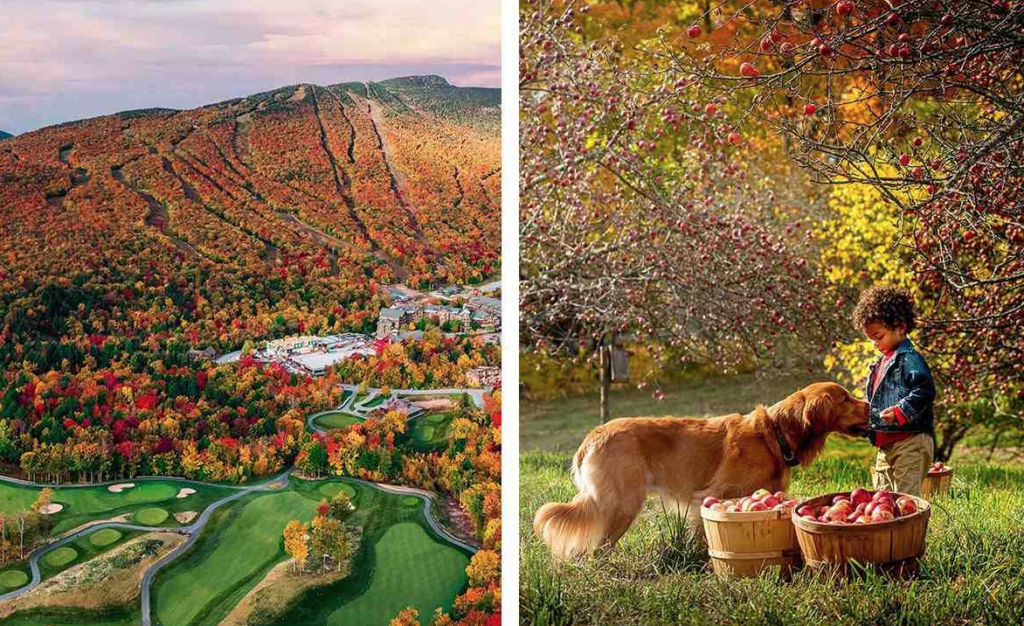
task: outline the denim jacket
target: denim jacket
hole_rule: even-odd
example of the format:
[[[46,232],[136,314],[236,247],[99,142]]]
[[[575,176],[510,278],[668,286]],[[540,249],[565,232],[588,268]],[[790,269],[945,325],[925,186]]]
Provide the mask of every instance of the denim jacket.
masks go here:
[[[926,363],[908,337],[897,347],[896,352],[886,365],[881,375],[877,389],[871,389],[882,356],[875,360],[870,367],[870,372],[865,383],[865,398],[870,402],[870,438],[873,443],[875,431],[925,433],[934,433],[934,417],[933,404],[936,392],[932,376]],[[888,423],[880,415],[881,411],[897,405],[907,419],[906,424]]]

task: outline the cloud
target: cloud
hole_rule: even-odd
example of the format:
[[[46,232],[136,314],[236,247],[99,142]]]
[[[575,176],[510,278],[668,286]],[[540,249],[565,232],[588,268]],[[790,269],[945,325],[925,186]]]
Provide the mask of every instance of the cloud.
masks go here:
[[[500,71],[500,3],[468,0],[436,0],[430,3],[411,0],[150,0],[3,0],[6,26],[0,41],[0,71],[5,87],[0,94],[0,127],[22,132],[46,124],[85,117],[75,105],[87,101],[92,108],[105,97],[110,101],[105,112],[121,111],[131,105],[189,107],[297,82],[329,83],[363,79],[373,80],[418,73],[438,73],[461,85],[498,86]],[[36,112],[24,111],[28,101]]]

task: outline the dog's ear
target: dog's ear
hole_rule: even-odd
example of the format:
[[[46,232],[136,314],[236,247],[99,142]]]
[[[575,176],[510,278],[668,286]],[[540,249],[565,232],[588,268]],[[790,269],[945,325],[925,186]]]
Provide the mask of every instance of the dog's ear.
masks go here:
[[[805,398],[803,417],[804,421],[813,431],[820,432],[827,432],[831,430],[832,414],[832,406],[833,402],[831,396],[827,394],[819,394],[814,396]]]

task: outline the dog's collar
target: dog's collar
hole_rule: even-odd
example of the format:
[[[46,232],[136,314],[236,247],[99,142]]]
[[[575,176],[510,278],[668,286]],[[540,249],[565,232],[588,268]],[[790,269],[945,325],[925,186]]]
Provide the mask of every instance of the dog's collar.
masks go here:
[[[782,456],[783,461],[790,467],[794,467],[800,464],[800,461],[797,459],[788,442],[777,429],[773,427],[772,429],[776,437]]]

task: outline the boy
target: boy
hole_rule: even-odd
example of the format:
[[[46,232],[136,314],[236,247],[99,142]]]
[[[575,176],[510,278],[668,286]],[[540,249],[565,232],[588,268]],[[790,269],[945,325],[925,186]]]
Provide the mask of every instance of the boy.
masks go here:
[[[872,363],[865,385],[865,397],[871,408],[869,437],[878,450],[875,463],[874,488],[908,493],[919,496],[921,484],[934,458],[934,420],[933,405],[935,389],[930,370],[907,336],[915,327],[915,315],[912,298],[906,290],[887,286],[871,287],[862,293],[853,315],[854,325],[863,331],[882,355]]]

